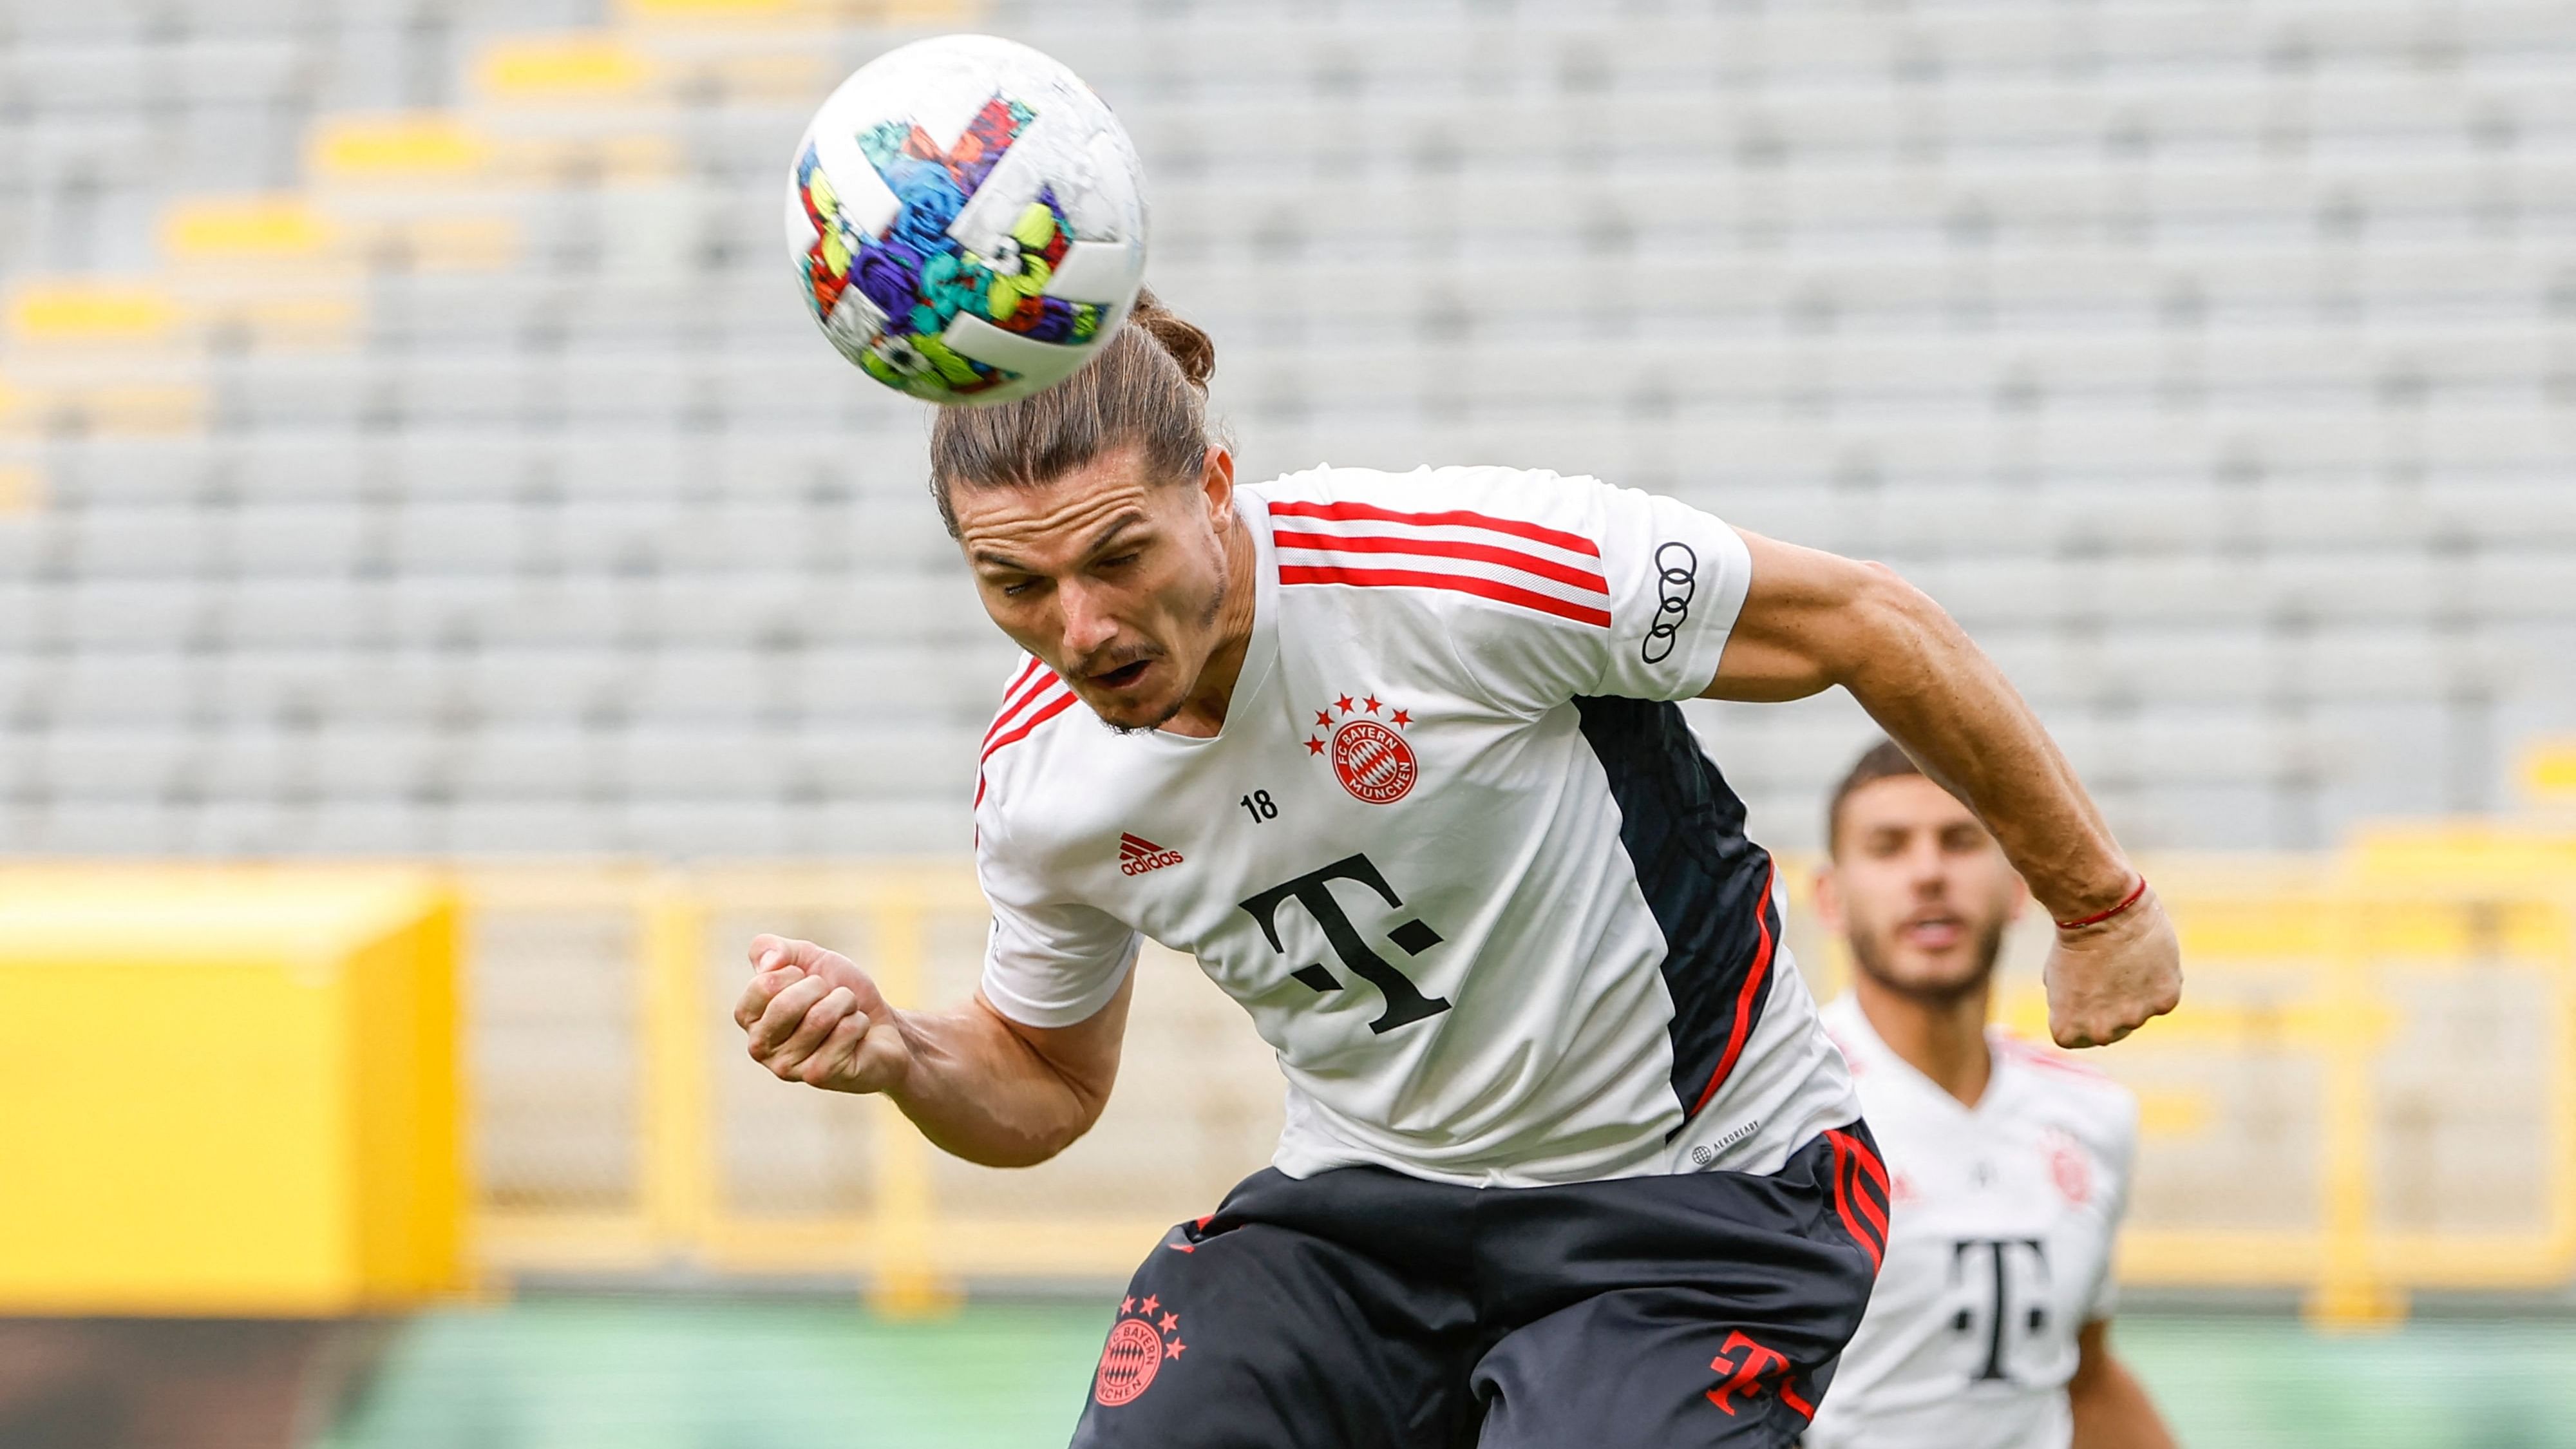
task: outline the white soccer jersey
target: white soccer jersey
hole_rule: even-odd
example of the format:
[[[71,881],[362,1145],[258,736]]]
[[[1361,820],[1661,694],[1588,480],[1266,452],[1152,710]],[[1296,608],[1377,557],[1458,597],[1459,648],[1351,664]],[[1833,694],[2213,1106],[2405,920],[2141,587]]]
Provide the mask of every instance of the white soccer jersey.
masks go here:
[[[1892,1222],[1886,1254],[1865,1318],[1845,1351],[1804,1443],[1811,1449],[2065,1449],[2072,1437],[2066,1386],[2077,1366],[2077,1331],[2113,1311],[2112,1253],[2130,1181],[2138,1114],[2128,1090],[2056,1053],[1991,1031],[1992,1069],[1987,1089],[1971,1110],[1883,1044],[1854,999],[1846,995],[1824,1010],[1826,1026],[1847,1059],[1869,1124],[1892,1177]]]
[[[976,811],[979,873],[995,914],[982,985],[1001,1012],[1030,1025],[1084,1021],[1112,998],[1144,935],[1186,953],[1250,1012],[1288,1079],[1288,1112],[1275,1164],[1293,1177],[1355,1163],[1472,1185],[1530,1185],[1718,1167],[1768,1173],[1814,1133],[1857,1116],[1846,1073],[1781,942],[1772,862],[1742,834],[1743,812],[1671,703],[1706,688],[1748,589],[1749,554],[1727,525],[1671,500],[1552,474],[1480,467],[1391,474],[1326,467],[1238,491],[1257,554],[1253,634],[1221,734],[1113,733],[1034,659],[1017,670],[986,743]]]

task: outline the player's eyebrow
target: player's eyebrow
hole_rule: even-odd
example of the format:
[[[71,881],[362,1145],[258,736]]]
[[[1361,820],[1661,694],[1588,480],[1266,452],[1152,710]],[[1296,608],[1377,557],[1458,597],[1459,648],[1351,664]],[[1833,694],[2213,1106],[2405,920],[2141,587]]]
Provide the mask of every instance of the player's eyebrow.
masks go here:
[[[1118,540],[1120,534],[1132,526],[1148,521],[1140,511],[1131,509],[1123,512],[1102,528],[1082,552],[1081,557],[1087,559],[1096,557]]]
[[[1085,560],[1095,557],[1112,543],[1122,531],[1132,526],[1149,521],[1141,511],[1128,509],[1105,524],[1080,551],[1077,556]],[[1010,556],[979,547],[970,554],[974,562],[1032,574],[1041,572]]]

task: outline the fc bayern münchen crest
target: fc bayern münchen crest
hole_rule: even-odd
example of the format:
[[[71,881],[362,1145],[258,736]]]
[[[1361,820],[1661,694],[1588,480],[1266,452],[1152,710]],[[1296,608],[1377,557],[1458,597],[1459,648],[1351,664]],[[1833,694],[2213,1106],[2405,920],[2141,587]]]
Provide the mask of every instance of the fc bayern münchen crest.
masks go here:
[[[1179,1359],[1188,1347],[1179,1336],[1179,1315],[1150,1294],[1141,1300],[1129,1298],[1122,1301],[1121,1314],[1105,1343],[1095,1380],[1095,1398],[1103,1407],[1118,1407],[1134,1401],[1150,1387],[1166,1362]]]
[[[1345,694],[1315,712],[1315,729],[1304,742],[1310,755],[1327,758],[1343,788],[1355,798],[1370,804],[1392,804],[1408,794],[1420,777],[1419,759],[1403,734],[1413,721],[1409,711],[1394,707],[1373,694],[1355,696]]]

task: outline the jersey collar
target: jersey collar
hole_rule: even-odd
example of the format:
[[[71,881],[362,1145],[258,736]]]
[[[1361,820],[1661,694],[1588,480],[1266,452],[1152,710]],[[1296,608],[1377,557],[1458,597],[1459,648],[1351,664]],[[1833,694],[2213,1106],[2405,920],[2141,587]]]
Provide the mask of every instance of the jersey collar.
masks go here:
[[[1989,1054],[1989,1077],[1984,1091],[1973,1107],[1962,1102],[1888,1046],[1876,1032],[1854,994],[1845,991],[1828,1014],[1831,1030],[1847,1047],[1866,1059],[1863,1068],[1902,1083],[1905,1089],[1931,1099],[1938,1107],[1975,1121],[1995,1110],[1999,1099],[2007,1089],[2009,1054],[1995,1048],[1995,1028],[1990,1025],[1983,1034]]]

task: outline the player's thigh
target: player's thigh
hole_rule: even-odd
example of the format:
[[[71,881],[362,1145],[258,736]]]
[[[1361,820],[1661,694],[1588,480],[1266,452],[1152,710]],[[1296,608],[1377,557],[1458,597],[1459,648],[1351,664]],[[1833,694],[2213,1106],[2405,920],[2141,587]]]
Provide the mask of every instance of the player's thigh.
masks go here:
[[[1307,1233],[1255,1223],[1197,1239],[1177,1229],[1136,1273],[1122,1300],[1072,1442],[1074,1449],[1447,1449],[1474,1444],[1474,1404],[1466,1390],[1472,1326],[1465,1306],[1407,1279],[1386,1265]]]
[[[1679,1286],[1612,1290],[1574,1304],[1507,1334],[1475,1367],[1472,1384],[1486,1411],[1479,1449],[1783,1449],[1802,1434],[1850,1329],[1840,1311],[1749,1314],[1742,1299]]]

